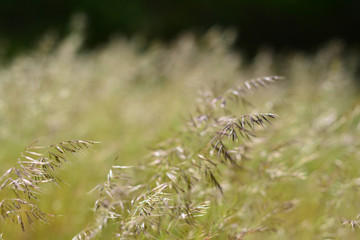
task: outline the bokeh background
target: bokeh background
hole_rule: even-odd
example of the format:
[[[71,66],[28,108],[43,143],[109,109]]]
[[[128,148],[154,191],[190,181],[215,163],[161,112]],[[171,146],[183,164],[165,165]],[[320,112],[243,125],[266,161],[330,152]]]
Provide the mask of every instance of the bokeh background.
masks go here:
[[[0,11],[0,41],[2,48],[7,48],[4,54],[11,55],[22,50],[31,48],[45,32],[52,31],[62,37],[66,36],[69,32],[69,23],[72,16],[76,13],[84,13],[87,19],[85,46],[92,48],[105,43],[114,35],[119,34],[127,36],[140,36],[148,41],[161,40],[172,40],[185,31],[190,31],[202,34],[215,25],[234,28],[238,33],[236,45],[252,56],[260,46],[268,46],[281,50],[298,49],[311,51],[315,50],[331,39],[337,38],[342,40],[349,46],[359,47],[360,36],[358,27],[360,23],[360,2],[356,0],[277,0],[273,1],[259,0],[230,0],[216,1],[190,0],[186,1],[178,0],[171,1],[157,0],[152,1],[140,0],[127,1],[123,0],[96,1],[90,0],[38,0],[34,1],[18,0],[2,0]]]
[[[0,0],[0,174],[18,164],[18,159],[25,147],[37,140],[38,145],[45,146],[66,140],[77,139],[100,141],[94,148],[72,157],[57,174],[66,184],[45,184],[36,204],[44,211],[56,215],[48,224],[34,224],[24,234],[19,226],[1,218],[0,231],[6,239],[70,239],[94,222],[94,213],[92,209],[98,197],[96,192],[88,192],[104,181],[117,155],[119,165],[143,166],[150,161],[150,152],[158,147],[158,143],[178,136],[185,127],[190,115],[196,113],[199,93],[218,95],[248,79],[278,74],[285,78],[264,91],[247,96],[253,106],[233,105],[236,116],[257,111],[274,113],[280,116],[272,125],[259,134],[259,138],[249,145],[249,161],[242,162],[243,170],[223,168],[219,178],[224,187],[225,197],[204,199],[216,202],[194,228],[184,227],[184,235],[175,235],[174,239],[204,239],[204,233],[216,233],[214,239],[240,239],[243,229],[276,229],[251,235],[245,239],[358,239],[358,230],[351,230],[351,218],[360,226],[359,189],[360,150],[359,53],[360,2],[356,0],[233,0],[212,1],[198,0],[110,0],[106,1],[84,0]],[[149,172],[140,175],[135,170],[130,177],[137,184],[156,184],[148,181],[158,169],[149,166]],[[110,239],[119,226],[114,223],[103,230],[98,239]],[[199,136],[196,138],[180,138],[180,142],[196,149],[199,142],[208,140]],[[0,199],[15,195],[1,190]],[[296,203],[296,207],[287,210],[286,203]],[[210,187],[203,190],[212,193]],[[166,233],[162,239],[170,239]]]

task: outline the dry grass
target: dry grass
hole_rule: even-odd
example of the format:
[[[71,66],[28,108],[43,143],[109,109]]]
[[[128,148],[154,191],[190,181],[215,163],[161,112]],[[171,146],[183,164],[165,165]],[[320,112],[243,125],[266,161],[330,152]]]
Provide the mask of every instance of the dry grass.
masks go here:
[[[268,51],[261,51],[251,64],[244,64],[240,56],[231,50],[233,32],[213,29],[201,39],[196,39],[190,34],[185,35],[169,46],[154,44],[145,51],[136,40],[117,39],[97,51],[79,53],[82,37],[81,32],[75,32],[59,44],[49,36],[40,43],[38,49],[18,57],[12,63],[0,69],[0,138],[2,142],[1,163],[4,174],[1,180],[1,229],[4,239],[48,239],[49,234],[55,239],[107,239],[111,238],[134,239],[356,239],[358,234],[358,188],[360,109],[359,94],[354,86],[356,58],[344,54],[339,43],[330,44],[311,57],[297,52],[290,55],[275,55]],[[71,156],[65,153],[79,150],[93,142],[72,141],[58,144],[45,149],[22,149],[35,139],[39,139],[41,145],[66,139],[93,139],[103,142],[93,151],[87,151]],[[55,170],[63,165],[63,159],[74,158],[60,170]],[[277,76],[254,78],[274,74],[287,76],[283,79]],[[37,219],[48,223],[36,223]]]

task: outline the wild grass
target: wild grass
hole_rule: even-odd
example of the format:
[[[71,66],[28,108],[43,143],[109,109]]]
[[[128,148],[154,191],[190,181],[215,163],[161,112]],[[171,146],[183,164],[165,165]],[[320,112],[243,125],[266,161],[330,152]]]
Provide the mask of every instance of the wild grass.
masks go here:
[[[50,222],[48,218],[53,215],[44,213],[36,204],[37,196],[41,190],[40,184],[51,182],[57,184],[61,181],[54,173],[56,169],[61,167],[66,161],[66,153],[75,153],[79,151],[92,146],[95,142],[76,140],[58,143],[50,146],[43,152],[39,152],[39,147],[32,146],[28,146],[25,151],[21,153],[17,163],[18,167],[12,167],[3,174],[0,179],[0,188],[2,199],[0,203],[1,215],[3,225],[9,220],[20,225],[23,232],[25,232],[25,225],[34,223],[36,221],[40,221],[45,223]],[[12,192],[14,196],[12,198],[8,197]]]
[[[360,109],[359,94],[355,84],[357,58],[344,51],[340,43],[333,42],[313,55],[295,53],[279,55],[267,50],[260,51],[252,63],[245,63],[240,53],[236,53],[231,47],[234,36],[233,32],[214,29],[200,39],[186,33],[170,46],[155,43],[147,49],[142,48],[141,41],[116,38],[106,46],[90,52],[81,52],[82,33],[77,31],[59,43],[50,35],[44,38],[37,49],[18,57],[0,69],[0,137],[3,149],[0,156],[3,175],[1,179],[1,231],[5,239],[90,239],[358,239],[359,151]],[[91,139],[102,142],[93,150],[81,151],[73,156],[65,154],[93,144],[87,141],[63,141],[67,139]],[[35,140],[39,140],[39,145],[60,142],[45,149],[24,148]],[[27,219],[26,213],[35,213],[41,217]],[[73,160],[63,166],[63,159]]]

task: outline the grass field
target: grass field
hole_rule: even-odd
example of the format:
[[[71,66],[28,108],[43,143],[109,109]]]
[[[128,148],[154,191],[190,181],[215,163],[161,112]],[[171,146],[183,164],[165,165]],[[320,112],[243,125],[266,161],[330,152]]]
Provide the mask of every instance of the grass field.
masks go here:
[[[357,57],[344,52],[340,43],[332,42],[311,56],[302,53],[274,54],[268,50],[260,51],[251,64],[244,62],[241,55],[230,48],[234,38],[233,32],[214,29],[199,39],[187,33],[170,45],[155,43],[144,49],[139,39],[116,39],[101,48],[88,52],[81,52],[82,34],[75,32],[59,44],[50,36],[44,37],[37,49],[26,53],[0,66],[0,152],[1,174],[14,166],[18,168],[24,163],[25,148],[35,141],[37,146],[48,146],[68,140],[85,140],[101,142],[74,154],[63,154],[68,161],[55,170],[55,175],[62,180],[58,185],[48,181],[39,184],[38,199],[25,200],[38,206],[42,212],[52,214],[46,223],[36,220],[29,225],[24,212],[32,211],[30,205],[10,210],[5,207],[6,199],[26,199],[13,184],[5,183],[9,176],[5,175],[0,179],[1,221],[0,230],[4,239],[70,239],[76,236],[84,239],[180,239],[359,239],[360,160],[360,115],[359,86],[355,86]],[[16,173],[9,182],[27,186]],[[24,232],[17,216],[23,216]],[[34,149],[45,156],[47,150]],[[264,76],[284,76],[280,77],[255,79]],[[256,137],[245,137],[255,132]]]

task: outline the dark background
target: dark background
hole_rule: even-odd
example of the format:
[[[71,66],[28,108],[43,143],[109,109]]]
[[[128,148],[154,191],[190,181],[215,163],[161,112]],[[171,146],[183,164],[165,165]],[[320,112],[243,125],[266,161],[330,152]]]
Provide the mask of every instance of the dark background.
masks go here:
[[[69,30],[69,23],[73,14],[81,12],[87,16],[86,47],[91,48],[104,43],[113,35],[119,33],[130,37],[135,34],[144,36],[148,40],[171,40],[184,31],[193,31],[200,34],[215,25],[226,27],[233,27],[239,32],[236,46],[250,53],[255,52],[258,47],[267,46],[280,50],[287,49],[311,51],[334,38],[343,40],[347,46],[360,47],[360,0],[224,0],[220,1],[200,0],[110,0],[103,1],[84,0],[0,0],[0,47],[6,50],[5,56],[11,56],[22,50],[31,48],[48,31],[57,32],[60,37],[65,37]]]

